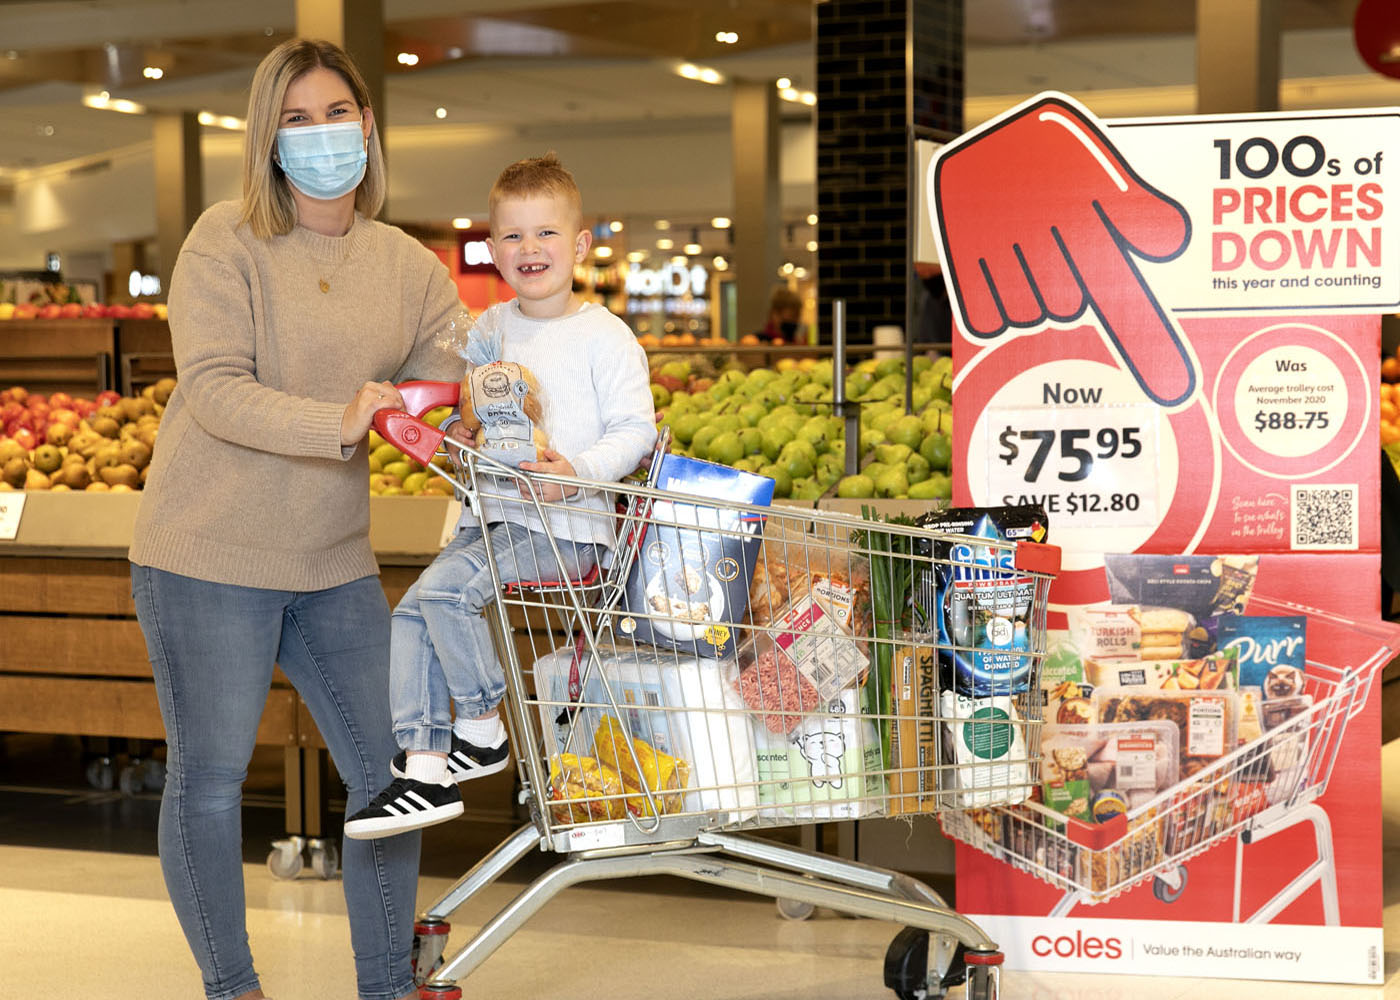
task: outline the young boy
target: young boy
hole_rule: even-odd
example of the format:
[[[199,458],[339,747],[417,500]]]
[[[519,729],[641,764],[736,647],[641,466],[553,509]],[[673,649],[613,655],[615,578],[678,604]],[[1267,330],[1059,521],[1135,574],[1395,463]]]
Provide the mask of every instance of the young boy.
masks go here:
[[[489,195],[490,248],[495,264],[518,298],[492,307],[478,322],[500,324],[505,330],[503,358],[531,368],[540,385],[548,444],[539,461],[521,463],[520,469],[611,483],[632,471],[652,448],[656,435],[646,356],[630,329],[601,305],[584,303],[572,291],[574,265],[586,257],[592,238],[583,225],[580,193],[569,171],[552,154],[511,164],[498,178]],[[383,837],[450,819],[464,811],[458,782],[499,772],[509,764],[505,730],[497,711],[506,687],[482,611],[496,596],[479,522],[465,509],[457,534],[402,598],[392,615],[390,704],[395,735],[402,752],[392,761],[393,782],[345,824],[345,836],[358,839]],[[531,502],[483,501],[484,513],[501,581],[581,578],[614,543],[607,494],[540,484],[542,499],[557,502],[568,494],[568,509],[551,508],[543,524]],[[459,424],[448,432],[471,444]],[[551,536],[563,561],[556,561]]]

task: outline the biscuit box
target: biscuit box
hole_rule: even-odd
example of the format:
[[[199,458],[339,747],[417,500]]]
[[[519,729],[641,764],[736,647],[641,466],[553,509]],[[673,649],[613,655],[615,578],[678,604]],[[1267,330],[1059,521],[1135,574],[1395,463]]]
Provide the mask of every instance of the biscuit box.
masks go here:
[[[1015,572],[1013,550],[998,545],[978,544],[978,538],[988,542],[1047,541],[1048,521],[1043,507],[1032,505],[979,508],[951,508],[922,515],[915,523],[925,530],[968,538],[916,537],[915,555],[932,562],[915,583],[915,606],[928,623],[936,624],[942,689],[973,698],[1018,694],[1030,688],[1035,658],[1029,652],[1035,578]]]
[[[637,641],[702,657],[723,657],[735,651],[738,625],[746,615],[750,583],[762,542],[763,515],[735,510],[731,506],[656,499],[644,524],[638,555],[627,582],[623,608],[626,613],[616,624],[622,634]],[[752,506],[769,506],[774,492],[774,480],[683,456],[665,454],[656,466],[655,488],[667,492]]]

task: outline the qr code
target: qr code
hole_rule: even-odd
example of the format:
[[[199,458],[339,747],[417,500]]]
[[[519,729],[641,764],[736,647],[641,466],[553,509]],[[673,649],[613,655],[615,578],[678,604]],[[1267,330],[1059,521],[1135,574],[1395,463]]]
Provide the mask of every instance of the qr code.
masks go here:
[[[1355,484],[1292,486],[1291,549],[1296,550],[1356,550],[1359,546],[1358,534],[1359,522],[1359,487]]]

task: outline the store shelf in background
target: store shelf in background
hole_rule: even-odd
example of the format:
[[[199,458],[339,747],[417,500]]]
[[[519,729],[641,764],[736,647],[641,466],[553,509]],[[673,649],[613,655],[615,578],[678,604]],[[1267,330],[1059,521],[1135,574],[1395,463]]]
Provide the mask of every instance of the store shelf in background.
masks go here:
[[[103,390],[112,387],[115,356],[115,324],[107,319],[54,320],[12,320],[0,322],[0,385],[22,385],[36,392],[47,394],[59,391],[90,397]]]

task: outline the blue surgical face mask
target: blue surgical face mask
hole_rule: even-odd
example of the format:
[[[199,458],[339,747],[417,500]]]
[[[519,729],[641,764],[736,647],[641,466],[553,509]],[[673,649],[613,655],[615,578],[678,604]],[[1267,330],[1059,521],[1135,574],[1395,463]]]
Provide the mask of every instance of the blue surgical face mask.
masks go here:
[[[308,197],[320,200],[332,200],[353,191],[364,177],[367,163],[366,142],[360,121],[282,128],[277,131],[277,150],[280,164],[291,184]]]

